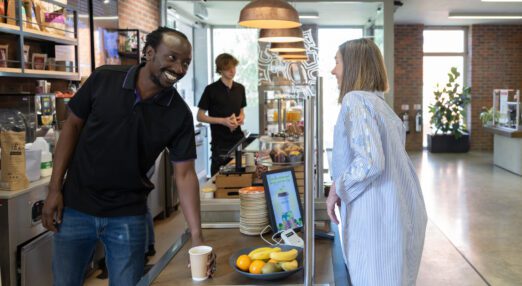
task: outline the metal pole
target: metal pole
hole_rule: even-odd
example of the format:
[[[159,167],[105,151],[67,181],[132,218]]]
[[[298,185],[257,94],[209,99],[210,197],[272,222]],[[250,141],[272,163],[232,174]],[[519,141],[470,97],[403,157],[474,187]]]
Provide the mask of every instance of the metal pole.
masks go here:
[[[278,100],[277,98],[277,102],[278,118],[278,134],[279,134],[283,131],[282,126],[282,116],[283,118],[282,109],[282,100],[280,97]]]
[[[314,253],[314,180],[314,128],[314,96],[309,96],[305,102],[305,181],[305,257],[304,255],[305,263],[305,274],[304,285],[313,285],[315,260]]]
[[[324,156],[323,141],[323,96],[322,91],[323,79],[321,76],[318,81],[316,96],[317,100],[317,105],[316,128],[317,132],[316,136],[317,140],[316,147],[317,145],[317,163],[317,181],[316,198],[322,198],[324,190],[323,184],[324,184],[324,173],[323,158]]]

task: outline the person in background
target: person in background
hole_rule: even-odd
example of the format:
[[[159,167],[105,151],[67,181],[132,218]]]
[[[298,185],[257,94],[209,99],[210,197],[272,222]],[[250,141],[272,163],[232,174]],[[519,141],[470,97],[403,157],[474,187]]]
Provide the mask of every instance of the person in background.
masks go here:
[[[339,101],[341,108],[334,130],[334,143],[332,157],[337,159],[332,162],[332,176],[334,180],[327,199],[327,211],[332,221],[338,224],[338,219],[334,211],[336,206],[340,206],[340,222],[344,258],[353,285],[382,286],[415,285],[423,249],[427,218],[421,187],[413,166],[405,149],[405,130],[400,119],[385,101],[383,93],[389,88],[382,56],[376,44],[371,39],[358,39],[342,43],[335,57],[336,63],[332,73],[336,77],[340,91]]]
[[[224,53],[217,56],[215,62],[216,68],[216,72],[221,75],[220,79],[206,87],[198,104],[199,109],[197,116],[197,120],[201,122],[209,123],[211,127],[211,135],[212,139],[211,146],[212,155],[211,160],[211,176],[219,171],[220,167],[226,164],[231,160],[223,157],[244,135],[240,126],[244,124],[245,117],[244,110],[247,104],[244,86],[238,83],[233,80],[236,74],[236,68],[239,62],[230,54]]]
[[[156,159],[165,148],[169,148],[182,209],[190,229],[193,246],[203,244],[200,220],[200,208],[199,187],[194,165],[196,156],[195,137],[191,111],[173,86],[179,80],[185,75],[192,59],[192,47],[186,36],[178,31],[161,27],[147,35],[144,51],[146,62],[135,66],[104,66],[96,69],[69,103],[70,114],[64,126],[56,148],[53,172],[43,210],[42,225],[49,230],[55,232],[52,263],[54,286],[78,286],[83,284],[85,271],[99,239],[104,245],[110,285],[136,285],[143,275],[147,232],[146,214],[147,210],[147,195],[154,188],[147,173],[154,164]],[[210,276],[215,270],[215,254],[208,262]]]

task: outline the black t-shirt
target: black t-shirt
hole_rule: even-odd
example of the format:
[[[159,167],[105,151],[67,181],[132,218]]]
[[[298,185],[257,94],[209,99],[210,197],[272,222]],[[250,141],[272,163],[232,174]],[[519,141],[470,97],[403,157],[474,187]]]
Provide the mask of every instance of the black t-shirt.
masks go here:
[[[199,102],[198,107],[208,111],[208,115],[212,117],[230,117],[233,113],[237,116],[240,115],[241,108],[246,107],[246,98],[244,86],[236,82],[233,83],[231,88],[228,88],[220,79],[206,87]],[[238,141],[244,136],[240,127],[231,132],[228,127],[220,124],[211,124],[212,145],[227,146],[235,144]]]
[[[172,162],[196,159],[195,136],[191,111],[178,93],[174,88],[164,90],[150,99],[142,101],[136,92],[136,80],[140,66],[105,66],[95,70],[82,87],[69,102],[69,108],[77,116],[85,120],[78,142],[68,169],[63,189],[65,206],[73,208],[91,215],[104,217],[142,215],[146,213],[146,205],[147,195],[154,187],[147,176],[147,172],[154,164],[158,156],[165,148],[169,148]]]

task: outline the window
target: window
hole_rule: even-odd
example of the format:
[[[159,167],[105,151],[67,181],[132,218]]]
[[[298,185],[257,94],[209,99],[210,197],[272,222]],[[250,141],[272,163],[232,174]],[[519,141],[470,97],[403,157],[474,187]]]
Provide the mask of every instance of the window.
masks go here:
[[[216,28],[212,30],[212,59],[211,59],[213,70],[215,72],[214,59],[221,53],[229,53],[238,59],[239,63],[234,81],[238,82],[245,86],[247,101],[247,106],[244,111],[245,113],[245,123],[244,128],[253,133],[259,133],[258,80],[258,30],[254,29],[230,28]],[[215,73],[213,80],[215,81],[220,78],[219,74]]]
[[[466,34],[464,29],[446,30],[440,30],[428,29],[424,31],[424,38],[423,79],[423,98],[422,102],[423,124],[423,146],[427,148],[427,135],[432,133],[430,121],[431,117],[428,111],[430,106],[434,101],[434,95],[433,93],[436,88],[437,84],[443,85],[449,80],[447,75],[452,67],[456,67],[461,74],[458,80],[459,85],[462,87],[466,78],[465,59],[466,54],[465,43]]]
[[[333,147],[333,137],[334,123],[336,122],[340,107],[338,103],[339,91],[336,79],[331,73],[331,71],[335,65],[335,56],[341,44],[349,40],[360,38],[363,36],[363,28],[318,28],[319,64],[319,76],[323,78],[323,145],[325,149]]]

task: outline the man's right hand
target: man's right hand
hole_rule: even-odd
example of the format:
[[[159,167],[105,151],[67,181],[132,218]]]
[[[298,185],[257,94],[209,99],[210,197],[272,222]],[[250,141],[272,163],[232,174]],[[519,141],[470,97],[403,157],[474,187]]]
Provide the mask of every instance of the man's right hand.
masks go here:
[[[43,226],[47,229],[54,232],[59,231],[55,224],[60,224],[62,220],[63,204],[63,195],[60,188],[55,188],[49,187],[49,192],[45,201],[42,213],[43,213],[42,222]]]
[[[234,114],[229,117],[227,117],[223,118],[223,120],[222,124],[227,127],[231,130],[231,132],[235,130],[238,126],[237,121]]]

